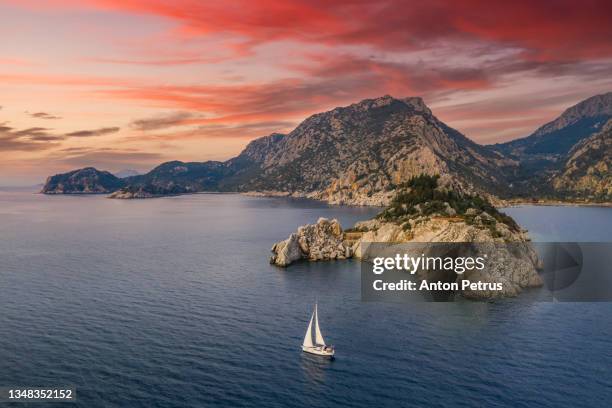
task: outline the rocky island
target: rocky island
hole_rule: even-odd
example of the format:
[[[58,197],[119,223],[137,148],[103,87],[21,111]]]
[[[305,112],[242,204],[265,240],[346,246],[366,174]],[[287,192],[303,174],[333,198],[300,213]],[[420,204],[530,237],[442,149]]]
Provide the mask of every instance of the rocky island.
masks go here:
[[[479,248],[495,255],[485,271],[474,271],[464,274],[462,279],[487,282],[502,282],[503,290],[498,292],[464,290],[460,295],[472,299],[516,296],[524,288],[541,286],[542,282],[537,272],[540,263],[525,231],[520,228],[512,218],[500,212],[486,199],[476,195],[458,193],[436,176],[420,175],[404,184],[389,206],[373,219],[357,223],[352,229],[343,231],[337,220],[320,219],[316,224],[301,227],[286,240],[276,243],[272,248],[271,263],[280,266],[287,266],[296,261],[304,259],[311,261],[338,260],[354,257],[366,260],[373,255],[367,251],[369,243],[423,243],[419,250],[427,251],[427,243],[442,242],[460,242],[479,243]],[[423,279],[429,278],[427,271],[419,271]],[[505,243],[520,244],[506,247]]]

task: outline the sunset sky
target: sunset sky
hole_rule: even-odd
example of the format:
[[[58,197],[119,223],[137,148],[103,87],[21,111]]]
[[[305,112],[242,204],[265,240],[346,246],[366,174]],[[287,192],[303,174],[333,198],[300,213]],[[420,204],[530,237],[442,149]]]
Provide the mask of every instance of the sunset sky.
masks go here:
[[[238,153],[251,139],[274,132],[288,132],[310,114],[381,95],[422,96],[438,117],[479,143],[493,143],[527,135],[583,98],[612,90],[612,2],[608,1],[360,1],[356,0],[310,1],[92,0],[0,0],[0,155],[0,186],[41,183],[47,175],[87,166],[113,171],[129,168],[145,171],[166,160],[190,161],[224,160]]]

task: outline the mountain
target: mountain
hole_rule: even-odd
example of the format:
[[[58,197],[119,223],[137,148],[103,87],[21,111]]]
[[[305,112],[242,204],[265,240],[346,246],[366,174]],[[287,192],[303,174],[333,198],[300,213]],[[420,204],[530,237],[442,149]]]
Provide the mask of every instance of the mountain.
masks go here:
[[[505,154],[518,158],[530,157],[553,161],[568,154],[574,145],[594,133],[600,130],[605,123],[612,117],[612,91],[604,94],[593,96],[565,110],[559,117],[537,129],[534,133],[529,136],[501,144],[494,145],[495,149]]]
[[[505,168],[507,178],[510,184],[509,195],[518,198],[540,198],[545,197],[557,199],[561,198],[559,190],[554,187],[551,181],[564,165],[569,158],[570,151],[583,140],[598,132],[607,121],[612,118],[612,91],[588,98],[567,109],[556,119],[542,126],[529,136],[501,144],[488,146],[509,159],[518,162],[518,166]]]
[[[110,193],[126,185],[125,181],[106,171],[101,171],[91,167],[87,167],[69,172],[48,177],[41,191],[46,194],[75,194],[98,193]]]
[[[440,175],[439,184],[463,193],[484,195],[490,198],[562,198],[568,181],[561,182],[564,165],[578,152],[580,143],[602,128],[605,118],[612,117],[612,92],[590,98],[566,110],[558,119],[545,125],[528,137],[512,142],[490,146],[479,145],[437,119],[420,97],[398,99],[388,96],[367,100],[310,116],[288,134],[276,133],[251,141],[238,156],[224,162],[215,161],[186,163],[178,161],[164,163],[145,174],[116,179],[109,183],[83,186],[86,182],[63,183],[58,189],[56,179],[74,178],[74,172],[52,177],[42,191],[52,193],[113,192],[112,198],[144,198],[206,191],[223,192],[244,192],[314,198],[338,204],[387,205],[395,194],[396,190],[415,176],[423,174]],[[581,161],[595,159],[597,155],[589,153]],[[601,195],[593,190],[593,197]]]
[[[336,203],[367,204],[385,204],[390,200],[395,187],[420,174],[440,174],[445,183],[463,191],[496,192],[504,184],[504,176],[499,167],[514,165],[499,154],[477,144],[438,120],[419,97],[396,99],[388,96],[374,99],[367,99],[355,104],[311,116],[290,133],[267,141],[263,150],[258,142],[248,147],[239,157],[256,164],[257,175],[239,184],[238,189],[242,191],[265,191],[286,192]]]
[[[440,174],[444,183],[465,192],[501,193],[505,179],[501,167],[516,165],[498,153],[475,143],[437,119],[420,97],[397,99],[388,96],[374,99],[367,99],[355,104],[310,116],[288,135],[274,134],[251,142],[240,155],[225,162],[188,163],[176,162],[165,163],[147,174],[129,179],[129,185],[112,196],[118,198],[129,198],[202,191],[253,191],[309,197],[335,203],[376,205],[388,203],[396,186],[419,174]]]
[[[612,201],[612,118],[603,127],[601,131],[581,141],[572,148],[561,170],[552,177],[552,184],[556,192],[562,196],[601,201]]]
[[[130,169],[124,169],[114,173],[115,176],[119,178],[124,178],[136,176],[141,174],[136,170]]]

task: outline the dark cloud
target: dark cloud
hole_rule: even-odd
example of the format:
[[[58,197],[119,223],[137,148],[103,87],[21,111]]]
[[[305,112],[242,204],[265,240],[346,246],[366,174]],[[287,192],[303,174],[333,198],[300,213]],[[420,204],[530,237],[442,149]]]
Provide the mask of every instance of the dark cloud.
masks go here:
[[[118,127],[105,127],[91,130],[82,130],[68,133],[64,136],[71,137],[89,137],[100,136],[115,133],[121,129]]]
[[[53,129],[42,127],[32,127],[23,129],[19,129],[9,126],[5,123],[0,123],[0,151],[40,151],[58,147],[60,142],[72,137],[76,138],[106,135],[112,133],[119,131],[119,127],[108,127],[91,130],[84,130],[72,132],[65,134],[56,134]]]
[[[30,113],[28,112],[29,115],[34,118],[49,120],[54,120],[61,119],[61,117],[44,112],[40,112]]]
[[[357,1],[353,0],[274,2],[255,0],[241,3],[240,8],[226,3],[212,8],[207,3],[188,0],[175,0],[171,8],[162,0],[103,1],[103,8],[111,7],[132,13],[155,14],[174,20],[189,35],[213,35],[219,33],[231,33],[245,40],[234,47],[238,52],[245,53],[260,45],[276,41],[306,42],[330,46],[343,45],[363,45],[386,51],[412,50],[437,42],[462,41],[477,41],[504,47],[517,47],[526,51],[521,58],[533,60],[565,61],[589,58],[612,57],[610,13],[612,5],[609,0],[588,0],[580,2],[573,0],[541,1],[521,0],[506,2],[482,0],[462,1],[442,0],[407,3],[403,0]]]
[[[48,131],[51,129],[40,127],[31,127],[33,128],[28,128],[21,130],[12,132],[17,136],[28,136],[26,137],[39,136],[48,135]]]
[[[182,125],[186,121],[197,116],[192,113],[184,111],[180,111],[174,113],[135,120],[130,123],[130,127],[139,130],[154,130],[167,128]]]
[[[0,151],[36,151],[47,150],[57,146],[57,142],[64,139],[64,136],[52,134],[49,129],[40,127],[35,127],[19,130],[17,130],[4,123],[0,125]]]

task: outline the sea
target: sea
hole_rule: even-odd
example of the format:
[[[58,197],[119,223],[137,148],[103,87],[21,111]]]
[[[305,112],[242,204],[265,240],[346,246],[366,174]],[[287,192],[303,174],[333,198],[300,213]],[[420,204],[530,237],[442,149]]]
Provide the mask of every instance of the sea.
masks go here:
[[[114,200],[99,196],[47,196],[26,191],[1,191],[0,196],[0,387],[74,387],[76,402],[1,403],[0,406],[146,407],[610,407],[612,402],[612,303],[567,303],[534,301],[533,288],[516,298],[492,302],[421,303],[417,304],[362,302],[360,296],[360,266],[356,260],[299,264],[284,269],[269,265],[270,247],[303,224],[315,222],[319,217],[337,218],[345,228],[377,214],[377,208],[331,206],[318,202],[280,198],[260,198],[229,194],[200,194],[144,200]],[[591,207],[547,207],[525,206],[504,209],[539,241],[612,241],[612,209]],[[323,336],[336,347],[336,360],[330,361],[302,353],[300,346],[316,301]]]

